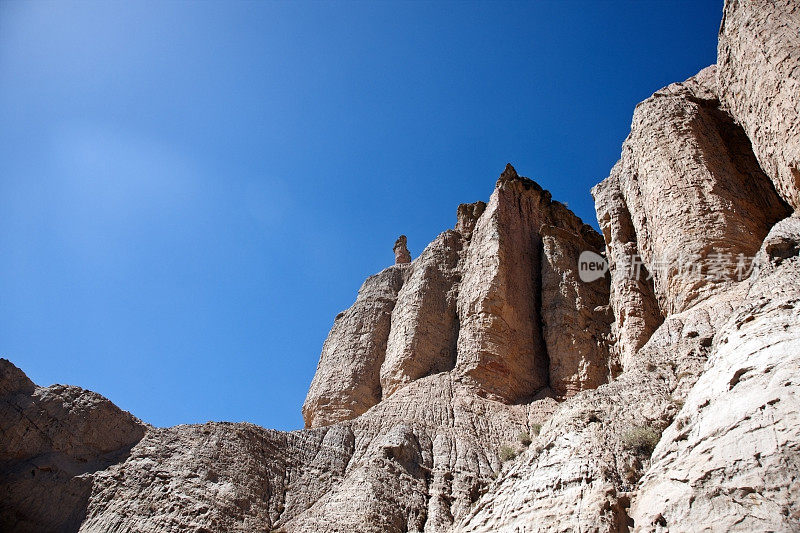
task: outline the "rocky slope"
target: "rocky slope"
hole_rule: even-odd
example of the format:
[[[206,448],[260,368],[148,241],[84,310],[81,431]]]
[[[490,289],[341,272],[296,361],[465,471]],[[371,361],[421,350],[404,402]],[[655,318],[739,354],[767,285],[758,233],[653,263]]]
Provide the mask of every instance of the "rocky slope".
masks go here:
[[[608,178],[593,189],[601,235],[508,165],[488,201],[458,206],[455,227],[441,234],[413,261],[403,235],[394,245],[395,264],[364,281],[353,306],[335,318],[302,411],[307,429],[286,433],[246,424],[213,423],[169,428],[151,428],[92,392],[69,386],[36,387],[14,364],[0,359],[0,528],[4,531],[367,531],[684,531],[689,530],[800,531],[800,383],[800,242],[798,144],[800,10],[795,2],[726,2],[720,33],[719,62],[688,80],[668,86],[637,106],[621,157]],[[579,260],[583,251],[607,257],[609,275],[582,282]]]

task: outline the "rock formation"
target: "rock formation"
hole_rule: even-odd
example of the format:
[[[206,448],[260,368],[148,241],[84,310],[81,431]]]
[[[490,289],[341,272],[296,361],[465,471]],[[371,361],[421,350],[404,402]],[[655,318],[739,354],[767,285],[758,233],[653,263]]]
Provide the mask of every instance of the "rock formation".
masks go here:
[[[772,180],[778,192],[795,210],[800,209],[800,125],[797,118],[800,89],[800,4],[795,0],[737,0],[726,2],[719,36],[718,53],[718,75],[720,99],[728,112],[743,128],[752,144],[754,153],[762,169]]]
[[[147,426],[95,393],[75,387],[56,385],[44,388],[36,386],[16,367],[7,360],[0,359],[0,469],[0,531],[76,531],[83,521],[95,474],[126,459],[130,450],[146,434]]]
[[[356,301],[351,308],[337,315],[332,329],[324,344],[318,367],[303,407],[303,415],[309,427],[326,425],[358,416],[381,400],[380,369],[384,359],[389,335],[392,312],[399,292],[409,272],[409,264],[396,264],[367,279],[360,289]]]
[[[303,407],[306,429],[284,433],[246,424],[215,423],[167,428],[151,428],[94,393],[68,386],[37,387],[10,362],[0,359],[0,528],[4,531],[289,531],[293,532],[662,531],[711,530],[800,531],[800,380],[800,178],[798,174],[799,41],[800,11],[795,1],[726,1],[720,33],[718,65],[662,89],[636,107],[630,133],[608,178],[593,189],[601,235],[508,164],[488,201],[459,205],[454,228],[444,231],[412,262],[404,235],[395,242],[395,264],[365,280],[352,307],[336,316]],[[578,258],[583,251],[607,258],[610,275],[590,282],[580,280]]]
[[[396,241],[394,245],[393,250],[395,254],[395,264],[403,264],[411,262],[411,258],[410,253],[407,247],[407,238],[405,235],[401,235]]]

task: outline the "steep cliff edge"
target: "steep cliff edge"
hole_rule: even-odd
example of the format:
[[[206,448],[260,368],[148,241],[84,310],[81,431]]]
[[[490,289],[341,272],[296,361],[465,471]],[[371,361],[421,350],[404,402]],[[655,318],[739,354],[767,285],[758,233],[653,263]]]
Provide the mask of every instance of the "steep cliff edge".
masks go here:
[[[303,408],[306,429],[284,433],[246,424],[215,423],[167,428],[149,427],[94,393],[67,386],[38,387],[8,361],[0,360],[0,526],[3,531],[296,531],[300,532],[591,531],[595,532],[713,530],[800,531],[800,381],[800,240],[798,150],[800,11],[794,1],[727,1],[720,33],[718,65],[660,90],[636,107],[620,159],[607,178],[593,189],[601,235],[588,226],[534,182],[507,165],[487,202],[459,205],[454,228],[444,231],[413,261],[402,235],[394,245],[395,263],[364,282],[353,305],[334,319]],[[608,258],[609,275],[583,279],[578,260],[584,252]]]

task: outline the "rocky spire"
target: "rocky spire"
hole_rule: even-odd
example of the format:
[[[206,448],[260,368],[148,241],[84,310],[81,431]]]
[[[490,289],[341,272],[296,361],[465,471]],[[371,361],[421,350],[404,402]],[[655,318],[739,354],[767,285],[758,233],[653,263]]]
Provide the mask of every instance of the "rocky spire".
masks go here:
[[[407,238],[405,235],[401,235],[396,241],[394,245],[393,249],[395,256],[395,263],[398,264],[411,263],[411,257],[407,247]]]

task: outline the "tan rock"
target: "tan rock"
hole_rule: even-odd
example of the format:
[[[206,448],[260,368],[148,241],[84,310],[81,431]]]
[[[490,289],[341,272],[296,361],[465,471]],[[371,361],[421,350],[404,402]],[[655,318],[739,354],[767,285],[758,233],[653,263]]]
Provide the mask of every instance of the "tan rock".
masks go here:
[[[476,223],[486,208],[486,203],[482,201],[468,204],[459,204],[457,211],[457,222],[455,230],[462,235],[465,240],[470,240]]]
[[[616,173],[612,170],[612,175],[591,190],[595,200],[598,219],[605,240],[610,279],[610,305],[616,318],[612,326],[612,337],[617,340],[614,347],[623,368],[628,368],[633,362],[633,356],[646,342],[663,321],[649,273],[644,265],[640,276],[631,276],[626,273],[629,267],[625,259],[640,256],[636,234],[630,215],[620,188]]]
[[[610,209],[616,209],[617,224],[625,225],[623,210],[614,196],[617,185],[631,219],[636,241],[635,247],[608,235],[610,255],[619,275],[622,260],[618,255],[627,251],[640,253],[647,271],[653,278],[654,291],[662,315],[679,312],[727,286],[734,275],[737,255],[752,257],[771,226],[789,213],[758,165],[744,131],[721,109],[716,96],[715,67],[709,67],[685,82],[668,86],[637,106],[630,134],[624,143],[621,159],[612,171],[612,183],[595,189],[596,200],[601,210],[601,223],[609,225]],[[626,294],[634,293],[647,299],[646,287],[625,292],[617,283],[614,301],[618,331],[624,328]],[[653,324],[649,309],[635,330],[650,330]],[[716,263],[725,263],[724,275],[715,278],[708,275]],[[700,273],[690,266],[698,265],[703,269]],[[621,228],[619,234],[631,233]]]
[[[550,385],[548,347],[542,327],[548,318],[542,315],[542,264],[549,267],[548,314],[566,306],[575,308],[580,286],[572,280],[569,294],[561,292],[560,282],[567,264],[577,269],[577,249],[573,246],[559,267],[550,261],[543,262],[541,228],[547,226],[562,230],[574,240],[580,240],[593,232],[561,204],[552,201],[550,194],[533,181],[519,176],[509,164],[498,181],[489,203],[476,223],[463,264],[463,275],[458,298],[459,330],[456,371],[483,394],[509,402],[517,402]],[[566,383],[582,373],[586,384],[605,381],[605,377],[587,375],[598,372],[603,376],[608,374],[606,361],[598,370],[576,370],[581,365],[593,369],[598,361],[606,357],[602,343],[597,343],[597,354],[567,353],[554,342],[558,387],[565,393],[578,387]],[[552,241],[547,251],[552,251],[554,261],[559,250]],[[550,338],[556,342],[555,332]]]
[[[432,373],[447,371],[455,366],[458,323],[456,304],[460,274],[457,268],[462,247],[462,236],[458,233],[449,229],[434,240],[413,263],[409,278],[400,291],[392,315],[385,360],[381,369],[381,382],[384,398],[390,395],[403,385]]]
[[[385,357],[391,322],[391,316],[398,293],[410,271],[410,264],[397,264],[386,269],[366,280],[359,291],[358,297],[352,307],[337,316],[323,348],[318,366],[303,407],[303,415],[307,427],[318,427],[357,417],[381,400],[380,369]]]
[[[403,237],[397,241],[397,264],[366,280],[353,306],[335,319],[302,412],[310,429],[282,433],[247,424],[212,423],[168,428],[149,428],[98,395],[73,386],[36,387],[18,368],[0,359],[0,529],[14,531],[199,531],[379,532],[574,531],[797,530],[800,515],[798,385],[800,337],[800,218],[779,219],[791,211],[779,201],[771,183],[792,203],[791,173],[796,160],[798,91],[786,91],[797,79],[796,35],[784,35],[795,21],[796,5],[728,2],[720,39],[721,106],[713,67],[658,92],[637,107],[621,158],[607,179],[593,190],[603,239],[533,182],[506,167],[489,202],[459,205],[456,229],[444,232],[412,263]],[[694,274],[656,268],[661,258],[691,253],[706,261],[715,253],[756,255],[760,260],[752,275],[740,282],[715,279],[707,269]],[[603,253],[604,244],[611,277],[582,282],[576,265],[581,252]],[[653,281],[626,277],[625,257],[640,254]]]
[[[726,108],[747,133],[758,161],[781,195],[795,210],[800,209],[800,109],[797,104],[800,91],[800,5],[796,0],[728,0],[725,5],[719,36],[717,73],[720,98]]]
[[[800,250],[800,219],[793,218],[782,222],[770,233],[761,252],[765,265],[750,284],[742,304],[714,336],[712,353],[700,378],[692,389],[675,421],[665,432],[655,452],[652,465],[644,476],[630,513],[639,531],[664,531],[689,525],[695,530],[792,531],[798,528],[800,485],[796,479],[797,466],[800,462],[800,386],[796,379],[800,369]],[[791,249],[784,246],[787,242],[793,242]]]
[[[411,258],[410,253],[407,247],[407,238],[405,235],[401,235],[396,241],[394,245],[393,249],[395,256],[395,264],[403,264],[411,262]]]
[[[642,349],[635,353],[629,368],[612,382],[577,394],[561,404],[528,449],[507,468],[453,531],[462,532],[515,532],[535,523],[537,531],[556,532],[582,531],[593,532],[624,532],[631,524],[627,509],[637,482],[649,464],[648,455],[626,444],[632,430],[644,427],[657,435],[670,424],[678,411],[679,402],[701,372],[710,348],[708,340],[747,294],[735,288],[727,294],[714,296],[691,309],[667,318]]]
[[[599,254],[604,250],[602,237],[589,226],[582,226],[579,233],[555,226],[543,225],[540,230],[542,242],[541,287],[541,311],[543,332],[549,363],[549,383],[554,393],[560,397],[567,397],[583,390],[593,389],[608,381],[617,363],[610,360],[609,347],[611,325],[613,318],[609,306],[609,278],[605,276],[590,282],[580,280],[577,265],[581,253],[587,251]],[[557,218],[569,219],[572,213],[559,213]]]
[[[16,367],[5,359],[0,359],[0,479],[0,531],[54,531],[77,530],[92,486],[91,474],[123,460],[128,451],[146,433],[144,424],[100,395],[80,388],[61,385],[37,387]]]

